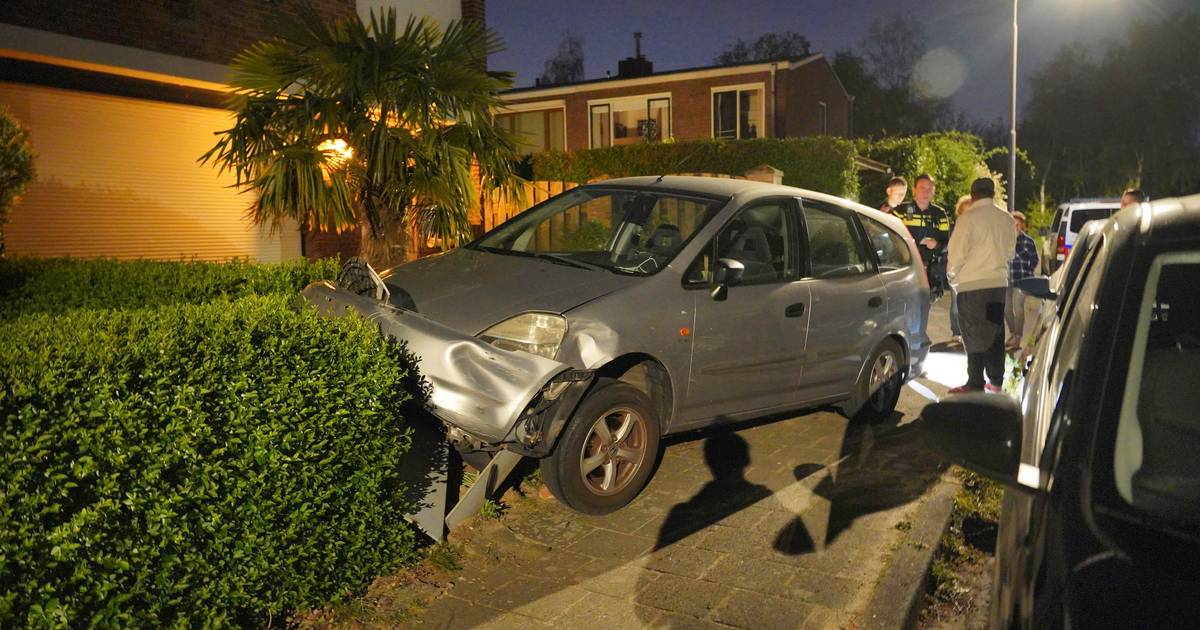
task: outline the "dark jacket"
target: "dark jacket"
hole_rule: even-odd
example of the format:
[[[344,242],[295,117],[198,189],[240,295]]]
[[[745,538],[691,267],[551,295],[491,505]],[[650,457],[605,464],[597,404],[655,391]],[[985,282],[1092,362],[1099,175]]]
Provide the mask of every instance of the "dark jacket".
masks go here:
[[[897,217],[906,225],[915,241],[919,243],[925,238],[934,238],[938,243],[938,250],[944,251],[948,243],[948,234],[950,227],[948,216],[943,208],[932,203],[923,211],[912,201],[901,204],[892,210],[892,214]],[[923,246],[919,246],[923,256],[928,250]]]

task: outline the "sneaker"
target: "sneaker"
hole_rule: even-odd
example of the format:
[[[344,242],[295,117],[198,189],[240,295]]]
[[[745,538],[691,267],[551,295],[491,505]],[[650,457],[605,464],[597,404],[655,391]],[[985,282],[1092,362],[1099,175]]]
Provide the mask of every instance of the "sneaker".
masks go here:
[[[995,394],[998,393],[1003,393],[1003,389],[1000,387],[989,383],[985,384],[984,391]]]
[[[982,390],[964,385],[949,389],[947,394],[957,394],[972,393],[982,391]]]

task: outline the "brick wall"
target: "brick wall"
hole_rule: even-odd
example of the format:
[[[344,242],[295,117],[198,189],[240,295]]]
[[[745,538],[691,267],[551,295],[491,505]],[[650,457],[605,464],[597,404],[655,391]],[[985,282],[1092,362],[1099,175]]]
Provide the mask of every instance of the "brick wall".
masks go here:
[[[679,141],[712,138],[712,87],[762,82],[768,94],[765,105],[766,120],[764,136],[768,137],[774,133],[772,105],[769,95],[770,85],[770,71],[761,71],[721,76],[671,81],[668,77],[657,83],[618,87],[605,87],[602,83],[594,89],[563,95],[542,96],[511,101],[515,103],[549,100],[564,100],[566,105],[567,150],[589,149],[588,128],[589,100],[606,99],[670,92],[672,112],[672,136]]]
[[[813,135],[821,133],[819,122],[819,102],[826,102],[828,135],[849,136],[850,102],[828,61],[822,58],[799,67],[780,72],[778,77],[781,100],[781,126],[784,136],[791,137]]]
[[[228,65],[236,54],[268,33],[278,16],[295,8],[298,3],[288,0],[0,0],[0,22]],[[356,16],[355,0],[307,0],[325,19]]]

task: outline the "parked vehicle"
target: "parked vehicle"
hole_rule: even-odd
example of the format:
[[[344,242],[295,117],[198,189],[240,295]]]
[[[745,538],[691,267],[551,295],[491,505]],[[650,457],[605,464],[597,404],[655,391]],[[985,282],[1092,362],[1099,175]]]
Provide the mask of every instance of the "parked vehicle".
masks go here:
[[[378,320],[386,333],[407,341],[432,387],[432,411],[446,424],[448,436],[468,461],[481,465],[500,448],[539,459],[544,482],[559,500],[578,511],[598,514],[616,510],[631,501],[646,483],[658,458],[660,436],[790,410],[837,403],[849,415],[866,422],[891,415],[904,380],[921,373],[930,342],[925,332],[930,293],[915,244],[899,220],[844,199],[810,191],[741,180],[692,177],[638,177],[578,187],[531,208],[462,248],[380,273],[390,296],[385,304],[324,283],[308,287],[306,297],[326,311],[350,307]]]
[[[1048,264],[1047,273],[1053,273],[1065,260],[1067,255],[1073,247],[1079,233],[1085,224],[1091,221],[1107,219],[1120,209],[1120,198],[1088,198],[1086,199],[1075,199],[1059,205],[1051,222],[1049,237],[1045,241],[1042,257]]]
[[[999,528],[991,626],[997,628],[1122,627],[1193,627],[1200,616],[1200,439],[1200,275],[1200,195],[1127,207],[1101,226],[1091,226],[1069,258],[1057,295],[1045,277],[1025,280],[1021,287],[1055,305],[1028,372],[1020,403],[1006,396],[958,395],[925,408],[922,421],[931,444],[951,459],[1003,482],[1006,488]]]

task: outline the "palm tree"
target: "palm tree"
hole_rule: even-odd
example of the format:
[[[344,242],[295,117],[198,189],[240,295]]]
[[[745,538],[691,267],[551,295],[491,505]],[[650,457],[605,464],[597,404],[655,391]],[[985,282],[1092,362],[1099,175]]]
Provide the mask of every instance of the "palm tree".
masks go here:
[[[253,194],[250,216],[259,224],[277,227],[285,217],[328,232],[366,227],[371,238],[364,238],[364,254],[379,265],[395,261],[391,240],[399,241],[400,259],[407,256],[406,226],[451,247],[470,233],[467,215],[473,193],[472,164],[477,164],[481,188],[517,194],[516,147],[512,137],[492,124],[491,109],[499,104],[498,91],[511,85],[512,73],[486,71],[484,59],[501,48],[496,34],[473,22],[451,22],[443,31],[427,19],[410,18],[400,31],[394,9],[370,18],[369,26],[356,18],[327,23],[309,8],[282,21],[274,37],[253,44],[234,59],[229,104],[236,122],[200,160],[235,174],[237,186]]]

